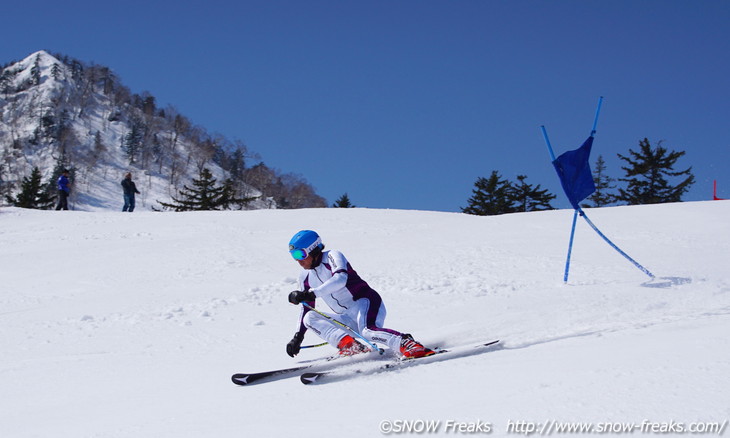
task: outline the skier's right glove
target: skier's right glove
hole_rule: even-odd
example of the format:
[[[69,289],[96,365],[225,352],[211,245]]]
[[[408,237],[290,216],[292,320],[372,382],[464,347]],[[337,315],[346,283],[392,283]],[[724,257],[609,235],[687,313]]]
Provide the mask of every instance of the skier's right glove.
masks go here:
[[[313,291],[306,290],[308,291],[294,291],[289,294],[288,299],[291,304],[299,304],[303,302],[310,302],[316,300],[316,296]]]
[[[286,346],[286,351],[289,356],[292,357],[296,356],[300,351],[301,344],[303,340],[304,335],[299,332],[295,332],[294,336],[290,342]]]

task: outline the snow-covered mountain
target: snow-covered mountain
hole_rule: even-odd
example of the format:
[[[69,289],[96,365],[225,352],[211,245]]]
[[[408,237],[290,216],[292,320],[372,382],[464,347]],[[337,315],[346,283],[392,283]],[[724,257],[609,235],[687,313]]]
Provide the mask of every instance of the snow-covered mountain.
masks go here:
[[[653,281],[607,245],[582,221],[577,226],[569,284],[562,281],[572,211],[566,210],[484,217],[453,213],[358,209],[320,209],[177,213],[58,212],[0,208],[0,408],[3,437],[320,437],[324,436],[375,437],[390,431],[397,435],[460,436],[483,435],[488,426],[491,436],[567,434],[566,427],[594,428],[568,435],[676,435],[679,427],[712,436],[728,435],[730,376],[730,200],[586,210],[589,216],[613,241],[657,276]],[[425,344],[453,347],[499,337],[504,349],[385,373],[363,373],[328,384],[304,386],[295,378],[241,388],[230,383],[231,374],[289,366],[333,353],[330,347],[306,349],[295,360],[285,355],[285,346],[296,329],[299,309],[286,302],[300,269],[287,252],[288,239],[299,229],[317,229],[328,248],[342,250],[359,274],[383,295],[388,311],[386,326],[409,332]],[[304,343],[315,343],[319,338],[308,332]],[[416,435],[428,425],[436,432]]]
[[[17,190],[23,177],[28,177],[35,166],[40,167],[45,179],[53,180],[64,167],[72,169],[74,188],[69,202],[74,210],[119,210],[122,202],[120,182],[124,174],[132,171],[141,194],[137,197],[138,210],[146,210],[158,205],[157,200],[166,202],[207,167],[221,183],[225,178],[234,177],[239,197],[258,197],[247,208],[270,208],[290,204],[295,207],[310,206],[324,202],[309,190],[307,199],[299,204],[267,188],[274,185],[270,181],[281,182],[275,173],[260,162],[255,170],[246,169],[249,152],[245,145],[207,134],[203,128],[196,126],[172,107],[157,108],[154,97],[146,93],[132,94],[109,67],[85,64],[64,56],[53,56],[45,51],[39,51],[18,62],[10,64],[0,69],[0,198]]]

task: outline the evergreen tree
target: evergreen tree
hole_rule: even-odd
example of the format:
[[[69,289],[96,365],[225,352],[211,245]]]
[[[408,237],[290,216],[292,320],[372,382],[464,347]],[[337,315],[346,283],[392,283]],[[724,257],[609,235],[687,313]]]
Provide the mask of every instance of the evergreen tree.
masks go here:
[[[618,154],[619,158],[627,163],[627,167],[621,167],[626,173],[626,178],[620,178],[619,180],[627,183],[626,189],[619,189],[618,200],[626,202],[630,205],[651,204],[673,202],[681,202],[681,197],[695,181],[691,171],[691,167],[681,171],[674,171],[673,169],[678,159],[686,154],[683,152],[669,151],[661,145],[661,140],[653,150],[647,138],[639,142],[640,152],[629,150],[631,158]],[[683,177],[687,176],[676,185],[672,185],[667,181],[667,177]]]
[[[230,208],[231,204],[245,202],[245,200],[237,200],[233,195],[232,185],[228,179],[223,185],[216,186],[217,181],[213,176],[209,169],[205,168],[200,173],[198,179],[192,179],[192,188],[184,185],[179,197],[172,197],[173,203],[166,203],[158,201],[164,208],[173,210],[178,212],[185,211],[222,210]]]
[[[550,201],[554,200],[556,196],[548,192],[547,188],[541,191],[539,183],[536,187],[525,182],[527,177],[524,175],[517,175],[518,184],[514,184],[511,192],[511,196],[516,207],[516,211],[523,212],[549,210],[554,209],[550,204]]]
[[[40,55],[38,55],[35,59],[33,66],[30,71],[31,75],[31,81],[33,85],[39,85],[41,81],[40,68]]]
[[[130,164],[133,164],[140,153],[143,144],[144,134],[144,124],[139,118],[135,118],[130,121],[131,129],[125,136],[123,146]]]
[[[11,91],[11,81],[14,75],[7,70],[1,70],[0,75],[0,91],[5,94],[7,99]]]
[[[51,72],[52,77],[56,80],[60,80],[61,78],[61,69],[59,64],[58,63],[54,63],[52,67]]]
[[[606,173],[606,166],[603,158],[600,154],[596,161],[595,168],[593,172],[593,179],[596,189],[594,193],[587,198],[593,204],[582,204],[582,207],[603,207],[616,201],[616,196],[607,192],[616,188],[616,186],[611,184],[616,179],[609,177]]]
[[[338,198],[332,206],[334,208],[354,208],[355,206],[351,204],[349,197],[347,193],[345,193],[339,198]]]
[[[513,187],[509,181],[503,179],[497,171],[493,171],[488,179],[480,176],[475,183],[475,187],[473,190],[473,195],[468,201],[468,206],[462,209],[463,213],[478,215],[496,215],[515,212],[514,199],[512,195]]]
[[[54,198],[48,194],[42,182],[42,176],[39,167],[34,167],[31,173],[30,177],[24,177],[21,186],[21,191],[15,199],[11,196],[6,196],[7,201],[11,204],[17,207],[46,210],[52,208],[54,203]]]

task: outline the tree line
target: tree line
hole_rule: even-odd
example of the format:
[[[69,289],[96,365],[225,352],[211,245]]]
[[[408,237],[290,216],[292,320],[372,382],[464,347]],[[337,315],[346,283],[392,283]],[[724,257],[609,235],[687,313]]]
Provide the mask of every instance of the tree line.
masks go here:
[[[25,208],[47,210],[52,209],[56,203],[57,195],[57,181],[64,170],[68,170],[70,179],[74,178],[75,171],[66,169],[61,163],[57,163],[52,172],[50,177],[44,183],[42,177],[42,173],[39,167],[35,166],[32,170],[30,175],[23,178],[17,195],[6,194],[5,199],[8,204],[18,207]]]
[[[226,178],[220,185],[208,168],[203,168],[200,172],[198,178],[192,178],[191,185],[184,185],[177,196],[173,196],[171,202],[158,201],[160,208],[152,208],[158,211],[191,211],[243,209],[257,197],[246,195],[246,190],[240,190],[235,186],[242,180],[233,178]],[[271,195],[272,207],[289,209],[311,207],[324,207],[324,200],[315,193],[310,185],[303,180],[293,175],[289,175],[290,180],[285,182],[274,174],[262,163],[253,167],[247,173],[253,174],[257,181],[258,186]],[[313,206],[313,199],[318,202]]]
[[[683,170],[675,170],[676,163],[687,152],[668,150],[660,140],[653,148],[648,139],[644,138],[639,143],[638,150],[630,149],[628,155],[616,154],[625,165],[620,168],[624,171],[624,177],[616,179],[607,175],[605,162],[602,156],[598,156],[592,174],[596,189],[594,193],[587,198],[581,207],[601,207],[614,204],[634,205],[679,202],[695,181],[691,166]],[[551,202],[557,197],[548,191],[527,183],[525,175],[519,175],[516,182],[508,181],[495,169],[488,178],[478,177],[466,206],[461,208],[462,212],[477,215],[496,215],[508,213],[547,210],[553,209]],[[624,187],[617,187],[616,181],[624,183]]]
[[[626,176],[616,179],[607,175],[605,162],[602,156],[598,156],[592,174],[596,190],[581,207],[601,207],[614,204],[634,205],[679,202],[695,180],[690,167],[679,171],[674,170],[677,162],[686,152],[669,151],[659,141],[654,148],[646,138],[641,140],[637,151],[630,149],[628,155],[616,154],[626,165],[621,167]],[[557,197],[541,186],[527,183],[527,175],[517,175],[517,182],[508,181],[497,171],[493,171],[488,178],[478,177],[467,207],[462,208],[462,212],[477,215],[494,215],[555,209],[550,203]],[[170,202],[158,202],[160,206],[154,209],[176,211],[241,209],[254,198],[240,195],[241,191],[235,189],[237,178],[227,178],[219,185],[208,168],[203,168],[197,178],[193,178],[190,187],[186,184]],[[234,163],[226,166],[234,176],[244,171],[269,193],[277,194],[277,186],[281,186],[282,194],[276,199],[286,208],[299,208],[305,206],[310,198],[316,196],[309,185],[295,177],[286,184],[262,163],[245,170],[240,161],[242,157],[234,155]],[[5,196],[8,202],[19,207],[46,209],[52,208],[55,197],[55,181],[63,169],[62,165],[55,167],[52,177],[43,184],[40,169],[34,168],[30,176],[24,178],[17,196]],[[346,192],[330,206],[336,208],[355,208]],[[616,181],[625,182],[625,187],[618,188]]]

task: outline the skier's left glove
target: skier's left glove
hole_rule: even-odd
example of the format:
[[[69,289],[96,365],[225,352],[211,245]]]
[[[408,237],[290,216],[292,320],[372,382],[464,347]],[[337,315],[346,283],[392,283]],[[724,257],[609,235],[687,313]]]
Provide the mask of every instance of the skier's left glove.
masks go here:
[[[295,332],[294,336],[290,342],[286,346],[286,351],[289,356],[292,357],[296,356],[299,353],[302,341],[303,341],[304,335],[299,332]]]
[[[292,291],[289,295],[288,299],[290,303],[295,304],[299,304],[303,302],[307,302],[314,301],[316,297],[313,291]]]

